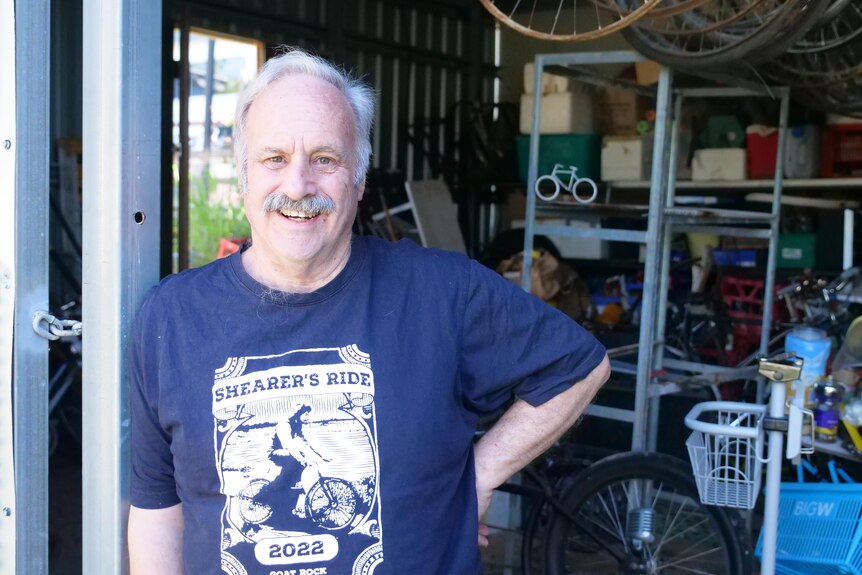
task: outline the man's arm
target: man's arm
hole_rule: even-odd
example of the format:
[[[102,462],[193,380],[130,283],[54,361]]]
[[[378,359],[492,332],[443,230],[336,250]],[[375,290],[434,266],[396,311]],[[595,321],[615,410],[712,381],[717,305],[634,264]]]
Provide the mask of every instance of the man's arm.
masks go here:
[[[568,429],[576,422],[610,374],[610,361],[605,357],[599,365],[581,381],[538,407],[534,407],[522,400],[517,400],[481,438],[474,447],[479,515],[480,519],[487,510],[493,490],[545,451]]]
[[[163,509],[143,509],[131,506],[129,514],[128,534],[131,575],[183,575],[182,549],[183,527],[182,503]]]

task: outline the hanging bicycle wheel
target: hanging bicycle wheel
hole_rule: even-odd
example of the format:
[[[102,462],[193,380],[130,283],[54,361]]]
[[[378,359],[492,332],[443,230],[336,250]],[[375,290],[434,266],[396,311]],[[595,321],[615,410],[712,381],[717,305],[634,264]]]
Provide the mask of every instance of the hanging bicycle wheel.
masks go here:
[[[633,47],[652,59],[671,66],[692,69],[701,69],[705,66],[738,66],[740,60],[753,64],[764,62],[782,54],[815,25],[829,4],[815,0],[757,0],[741,5],[731,0],[716,0],[698,8],[666,19],[652,19],[624,29],[621,33]]]
[[[555,41],[585,41],[595,39],[620,30],[644,17],[655,7],[669,0],[638,0],[637,5],[629,8],[626,0],[480,0],[483,6],[501,23],[521,33],[539,39]]]
[[[573,481],[574,487],[564,496],[563,505],[570,515],[569,519],[557,514],[550,527],[546,545],[547,573],[553,575],[584,575],[614,573],[747,575],[753,571],[753,558],[742,520],[734,511],[701,504],[692,474],[687,463],[675,458],[655,453],[622,453],[605,458],[583,472]]]
[[[788,50],[788,54],[805,54],[822,52],[836,49],[856,39],[862,32],[862,4],[857,0],[833,0],[814,27]]]
[[[862,4],[857,0],[833,0],[819,24],[785,54],[764,66],[763,71],[769,77],[781,83],[791,86],[819,90],[844,84],[852,86],[862,73]]]

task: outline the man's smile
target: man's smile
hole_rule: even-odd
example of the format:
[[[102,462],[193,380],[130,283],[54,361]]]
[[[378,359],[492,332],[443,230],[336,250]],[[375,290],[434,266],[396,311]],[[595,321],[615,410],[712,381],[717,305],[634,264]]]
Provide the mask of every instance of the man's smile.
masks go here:
[[[311,213],[292,210],[285,209],[280,211],[281,215],[292,221],[298,221],[300,222],[309,221],[317,217],[321,212]]]

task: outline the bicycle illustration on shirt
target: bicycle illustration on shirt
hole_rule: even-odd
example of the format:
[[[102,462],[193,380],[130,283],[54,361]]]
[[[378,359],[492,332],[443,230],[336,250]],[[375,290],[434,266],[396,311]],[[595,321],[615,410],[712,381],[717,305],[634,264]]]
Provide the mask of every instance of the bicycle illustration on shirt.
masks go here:
[[[356,491],[350,483],[339,478],[329,477],[321,477],[312,487],[305,497],[304,514],[318,526],[327,530],[339,530],[350,526],[356,516],[358,497]],[[263,478],[251,481],[237,496],[240,516],[249,524],[262,524],[273,515],[273,508],[267,503],[261,503],[257,498],[258,493],[271,483]]]
[[[571,193],[576,201],[582,204],[589,204],[596,199],[598,192],[597,184],[590,177],[577,177],[577,167],[572,165],[567,167],[558,163],[554,165],[550,175],[543,175],[537,179],[534,188],[535,192],[540,199],[547,201],[553,201],[559,196],[561,188]],[[581,197],[578,192],[578,186],[582,187],[587,186],[591,192],[588,196]],[[569,178],[566,184],[565,177]]]
[[[296,518],[309,520],[319,527],[328,530],[339,530],[351,525],[357,514],[359,495],[351,483],[340,478],[322,476],[319,469],[330,460],[323,457],[307,440],[303,430],[312,409],[309,405],[301,405],[287,420],[276,425],[272,448],[269,456],[270,460],[281,468],[279,475],[272,481],[262,478],[253,480],[238,493],[239,513],[248,524],[258,525],[270,519],[280,504],[284,506],[283,495],[285,489],[299,491],[296,502],[289,514]]]

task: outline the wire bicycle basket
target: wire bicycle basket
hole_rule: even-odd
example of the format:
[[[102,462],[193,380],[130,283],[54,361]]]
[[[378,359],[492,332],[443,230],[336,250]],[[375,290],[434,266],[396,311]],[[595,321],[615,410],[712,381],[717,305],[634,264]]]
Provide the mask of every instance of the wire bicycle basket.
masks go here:
[[[701,503],[736,508],[750,509],[754,507],[761,487],[764,440],[762,421],[767,406],[736,402],[711,401],[696,404],[685,417],[685,424],[693,431],[686,442]]]

